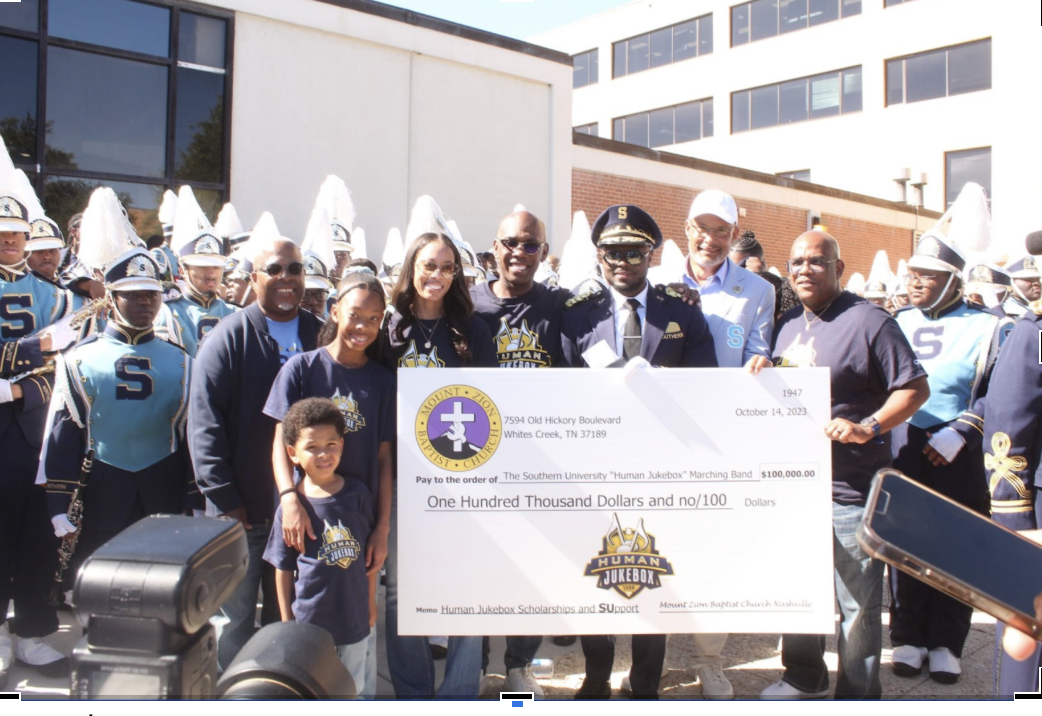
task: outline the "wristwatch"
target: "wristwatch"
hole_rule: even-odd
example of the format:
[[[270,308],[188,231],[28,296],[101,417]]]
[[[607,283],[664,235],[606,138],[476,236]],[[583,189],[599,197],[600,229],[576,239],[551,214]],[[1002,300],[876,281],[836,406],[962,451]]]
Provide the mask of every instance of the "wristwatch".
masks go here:
[[[871,428],[874,437],[878,437],[880,433],[881,429],[879,421],[874,416],[870,416],[860,421],[859,425],[866,427]]]

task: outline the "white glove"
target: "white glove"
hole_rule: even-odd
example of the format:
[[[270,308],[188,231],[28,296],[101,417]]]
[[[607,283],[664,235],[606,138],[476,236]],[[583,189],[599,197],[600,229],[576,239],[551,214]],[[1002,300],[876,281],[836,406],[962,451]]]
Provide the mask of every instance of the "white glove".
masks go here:
[[[76,341],[79,336],[78,331],[70,327],[68,321],[64,320],[50,326],[46,330],[51,337],[52,351],[59,351],[63,350]]]
[[[5,379],[0,379],[0,404],[14,401],[10,381]]]
[[[965,438],[951,427],[947,427],[942,430],[934,434],[928,443],[932,448],[950,463],[955,459],[965,444]]]
[[[63,538],[67,535],[75,533],[77,529],[69,520],[66,514],[60,514],[51,518],[51,521],[54,528],[55,535],[59,538]]]

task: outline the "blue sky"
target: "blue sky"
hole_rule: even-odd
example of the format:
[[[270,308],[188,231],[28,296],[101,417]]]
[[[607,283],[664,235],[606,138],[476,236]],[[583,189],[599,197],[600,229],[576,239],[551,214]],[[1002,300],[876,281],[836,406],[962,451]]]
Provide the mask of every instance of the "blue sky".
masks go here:
[[[510,37],[523,39],[544,31],[631,1],[627,0],[419,0],[380,0],[386,3]]]

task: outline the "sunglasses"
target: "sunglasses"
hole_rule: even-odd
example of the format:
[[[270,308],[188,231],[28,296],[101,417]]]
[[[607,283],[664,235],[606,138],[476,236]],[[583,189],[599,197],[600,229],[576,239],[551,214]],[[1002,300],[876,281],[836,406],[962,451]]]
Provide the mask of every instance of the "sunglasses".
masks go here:
[[[417,263],[416,268],[422,275],[429,276],[442,275],[453,278],[459,274],[460,267],[454,264],[447,264],[440,267],[433,261],[426,261],[428,262]]]
[[[277,277],[282,274],[284,268],[288,274],[292,276],[298,276],[302,274],[304,269],[303,262],[295,261],[285,266],[278,263],[272,263],[265,266],[262,270],[271,277]]]
[[[639,249],[619,250],[613,249],[603,251],[603,256],[608,262],[616,264],[626,262],[632,265],[638,265],[644,261],[651,252]]]
[[[544,244],[537,242],[524,242],[517,239],[509,238],[511,239],[497,239],[501,245],[510,251],[514,251],[520,246],[525,254],[533,255],[539,252]]]

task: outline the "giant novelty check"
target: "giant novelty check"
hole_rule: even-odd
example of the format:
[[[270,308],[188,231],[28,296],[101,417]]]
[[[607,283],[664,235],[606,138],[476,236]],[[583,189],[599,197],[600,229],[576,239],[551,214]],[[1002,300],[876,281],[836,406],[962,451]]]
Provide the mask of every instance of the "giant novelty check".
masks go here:
[[[830,443],[822,430],[830,418],[829,370],[777,368],[752,376],[739,369],[557,370],[450,369],[398,371],[398,483],[399,629],[402,634],[476,635],[682,633],[831,633],[834,629]]]

